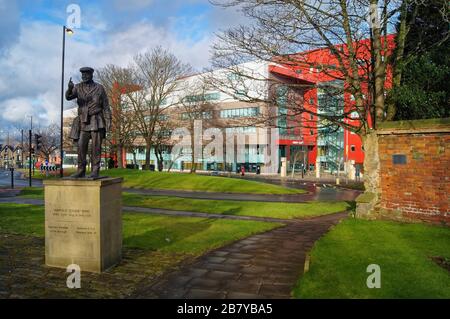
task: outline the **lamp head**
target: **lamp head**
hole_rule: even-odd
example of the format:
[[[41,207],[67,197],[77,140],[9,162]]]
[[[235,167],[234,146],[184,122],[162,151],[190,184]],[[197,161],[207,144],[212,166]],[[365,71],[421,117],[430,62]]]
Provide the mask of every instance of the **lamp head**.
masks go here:
[[[74,31],[72,29],[65,27],[66,33],[69,35],[73,35],[74,33]]]

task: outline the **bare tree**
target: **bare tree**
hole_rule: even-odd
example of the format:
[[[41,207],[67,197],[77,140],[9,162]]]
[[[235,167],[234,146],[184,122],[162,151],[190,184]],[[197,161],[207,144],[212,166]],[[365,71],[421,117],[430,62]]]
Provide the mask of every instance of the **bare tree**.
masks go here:
[[[35,129],[35,134],[40,135],[40,139],[41,143],[39,148],[35,144],[36,157],[42,157],[46,160],[50,160],[50,156],[59,148],[60,132],[59,125],[55,124],[52,124],[47,127]],[[33,141],[34,144],[37,141]]]
[[[157,159],[157,167],[158,171],[163,171],[164,155],[169,152],[174,141],[170,138],[173,131],[177,125],[177,121],[172,120],[169,114],[160,114],[157,121],[156,126],[155,133],[153,139],[154,152]]]
[[[110,102],[112,117],[111,133],[109,133],[108,140],[111,148],[116,154],[119,168],[123,168],[125,163],[123,163],[122,156],[123,152],[132,147],[136,137],[135,130],[136,119],[133,108],[130,102],[126,97],[133,92],[141,90],[141,87],[133,83],[133,71],[129,68],[123,68],[110,64],[98,71],[98,77],[100,82],[105,88]]]
[[[298,125],[333,129],[346,128],[360,135],[363,142],[365,154],[365,187],[368,192],[378,193],[379,185],[378,171],[379,167],[377,135],[374,130],[377,122],[386,120],[388,112],[385,97],[391,85],[388,79],[391,72],[397,77],[401,73],[397,68],[401,67],[404,57],[401,49],[408,31],[408,27],[400,27],[396,35],[391,35],[395,24],[400,20],[401,26],[412,19],[405,8],[416,0],[219,0],[213,0],[214,4],[226,7],[238,7],[250,19],[250,23],[227,30],[219,34],[219,42],[214,45],[213,65],[217,68],[224,68],[236,76],[210,78],[211,83],[237,98],[249,102],[262,102],[276,106],[282,102],[290,115],[313,115],[318,121],[302,121]],[[353,101],[348,109],[335,102],[326,105],[309,105],[294,97],[306,88],[318,88],[332,100],[338,97],[350,97]],[[274,69],[279,68],[292,72],[289,80],[273,73],[268,76],[246,72],[239,66],[245,66],[248,61],[262,61],[270,64]],[[255,82],[263,82],[269,94],[255,94],[250,90],[245,91],[245,82],[254,85]],[[312,77],[320,73],[327,78],[326,83],[310,84],[301,73],[306,70]],[[260,120],[276,126],[276,119],[287,114],[272,112],[265,118]],[[352,120],[356,112],[358,121]],[[394,46],[398,47],[394,55]]]
[[[214,104],[209,101],[208,96],[208,87],[201,77],[200,79],[185,82],[184,85],[183,94],[179,94],[177,104],[178,112],[180,115],[180,124],[186,127],[189,131],[191,140],[190,144],[191,148],[191,155],[190,172],[195,174],[198,159],[196,159],[196,146],[200,150],[198,155],[203,156],[203,145],[197,145],[197,141],[195,140],[196,130],[201,130],[202,135],[204,129],[210,127],[218,127],[217,121],[214,121]],[[195,126],[201,124],[201,128]]]
[[[139,85],[142,89],[138,91],[130,92],[126,94],[127,99],[133,109],[133,114],[135,121],[135,127],[145,142],[146,148],[145,167],[149,170],[150,162],[150,154],[153,144],[155,131],[159,117],[165,110],[172,105],[169,99],[170,95],[176,92],[179,84],[178,79],[191,73],[191,68],[188,64],[183,64],[176,56],[161,47],[156,48],[143,54],[136,55],[134,59],[133,72],[133,83]]]

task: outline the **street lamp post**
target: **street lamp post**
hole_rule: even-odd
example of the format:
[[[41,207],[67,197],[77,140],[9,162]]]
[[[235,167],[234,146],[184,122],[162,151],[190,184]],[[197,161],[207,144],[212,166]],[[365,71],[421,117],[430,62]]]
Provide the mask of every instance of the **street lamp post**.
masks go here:
[[[61,101],[60,128],[60,160],[61,164],[60,171],[60,176],[62,179],[63,175],[63,122],[63,117],[64,89],[64,73],[65,51],[65,37],[66,33],[71,34],[73,34],[73,30],[64,26],[63,27],[63,31],[62,52],[62,64],[61,85]]]
[[[30,117],[30,121],[29,140],[29,186],[32,187],[32,136],[33,122],[33,118],[32,116],[28,116]]]

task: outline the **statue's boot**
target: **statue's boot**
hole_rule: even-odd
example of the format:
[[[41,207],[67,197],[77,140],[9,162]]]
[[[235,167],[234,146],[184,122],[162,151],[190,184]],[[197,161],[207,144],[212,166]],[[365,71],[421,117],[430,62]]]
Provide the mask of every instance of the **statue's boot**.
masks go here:
[[[70,176],[70,177],[75,178],[81,178],[85,177],[85,169],[78,169],[78,171]]]
[[[94,168],[91,173],[88,177],[91,178],[98,178],[99,176],[99,168]]]

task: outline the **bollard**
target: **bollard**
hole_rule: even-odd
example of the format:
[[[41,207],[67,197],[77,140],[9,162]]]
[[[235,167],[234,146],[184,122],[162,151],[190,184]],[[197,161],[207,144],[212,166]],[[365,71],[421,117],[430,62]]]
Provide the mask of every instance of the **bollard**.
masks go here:
[[[11,188],[14,189],[14,167],[12,167],[10,168],[11,174]]]

